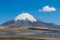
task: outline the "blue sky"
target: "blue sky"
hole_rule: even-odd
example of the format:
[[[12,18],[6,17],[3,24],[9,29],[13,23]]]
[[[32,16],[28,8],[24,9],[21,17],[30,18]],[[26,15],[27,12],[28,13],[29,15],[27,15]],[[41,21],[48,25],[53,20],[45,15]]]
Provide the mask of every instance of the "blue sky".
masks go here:
[[[23,11],[27,12],[31,14],[38,19],[44,22],[53,23],[60,25],[60,0],[0,0],[0,24],[1,24],[12,19],[18,15]],[[44,6],[45,8],[47,10],[44,10]],[[40,8],[40,12],[39,10]],[[47,7],[49,8],[46,8]],[[54,11],[54,9],[55,9],[55,10]]]

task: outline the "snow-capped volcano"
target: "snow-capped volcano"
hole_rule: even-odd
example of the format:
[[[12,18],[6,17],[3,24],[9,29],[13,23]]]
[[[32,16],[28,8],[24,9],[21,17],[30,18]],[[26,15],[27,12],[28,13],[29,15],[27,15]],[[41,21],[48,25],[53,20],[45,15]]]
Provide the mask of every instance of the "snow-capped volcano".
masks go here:
[[[27,13],[22,13],[19,15],[15,18],[14,17],[14,21],[21,20],[28,20],[32,22],[37,21],[31,14]]]
[[[39,27],[37,28],[41,27],[54,28],[60,28],[60,25],[56,25],[52,23],[46,23],[36,19],[35,17],[28,13],[20,13],[20,15],[19,15],[13,19],[2,24],[2,26],[6,26],[13,27],[11,26],[16,27],[20,28],[18,27],[22,28],[21,27],[27,28],[25,27]]]
[[[32,26],[33,24],[33,23],[37,22],[37,19],[30,14],[28,13],[21,13],[13,19],[9,21],[6,21],[8,22],[1,24],[5,26],[15,25],[19,26],[17,25],[21,26],[25,25],[23,26],[27,25]]]

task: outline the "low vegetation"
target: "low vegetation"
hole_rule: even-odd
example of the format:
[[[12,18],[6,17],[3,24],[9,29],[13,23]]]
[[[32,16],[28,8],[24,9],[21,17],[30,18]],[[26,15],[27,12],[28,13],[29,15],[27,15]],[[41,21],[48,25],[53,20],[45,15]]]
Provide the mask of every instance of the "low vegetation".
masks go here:
[[[37,39],[35,38],[31,38],[19,37],[0,37],[0,40],[60,40],[60,38],[41,38]]]

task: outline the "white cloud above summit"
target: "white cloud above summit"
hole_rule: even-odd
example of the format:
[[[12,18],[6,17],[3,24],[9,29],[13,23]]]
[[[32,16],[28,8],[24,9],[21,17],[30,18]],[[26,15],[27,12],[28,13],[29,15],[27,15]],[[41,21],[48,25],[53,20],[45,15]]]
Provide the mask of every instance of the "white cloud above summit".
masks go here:
[[[41,9],[39,9],[39,12],[52,12],[57,10],[53,7],[45,6]]]

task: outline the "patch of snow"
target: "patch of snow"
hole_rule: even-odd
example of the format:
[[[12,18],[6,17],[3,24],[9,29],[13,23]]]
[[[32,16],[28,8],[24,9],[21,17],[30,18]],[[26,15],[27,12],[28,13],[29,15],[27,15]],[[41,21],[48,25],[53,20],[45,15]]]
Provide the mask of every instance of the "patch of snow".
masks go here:
[[[32,22],[36,22],[37,21],[31,14],[27,13],[22,13],[19,15],[14,19],[15,21],[20,20],[28,20]]]

